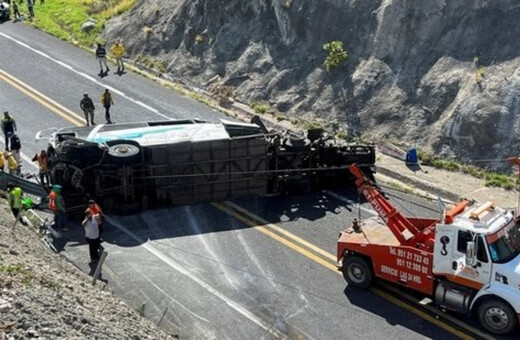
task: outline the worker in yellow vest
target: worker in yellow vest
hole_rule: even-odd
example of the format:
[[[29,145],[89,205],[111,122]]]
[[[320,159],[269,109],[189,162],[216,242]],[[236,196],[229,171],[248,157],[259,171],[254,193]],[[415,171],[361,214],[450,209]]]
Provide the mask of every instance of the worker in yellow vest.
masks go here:
[[[5,151],[3,155],[7,163],[8,171],[9,169],[9,174],[14,175],[18,175],[19,173],[19,166],[16,160],[13,155],[9,152]]]
[[[8,184],[7,189],[8,195],[8,199],[11,210],[15,218],[18,218],[18,216],[22,207],[22,201],[23,191],[20,187],[16,187],[12,184]]]
[[[114,56],[116,60],[116,63],[118,67],[117,73],[119,74],[124,73],[124,66],[122,58],[125,51],[124,47],[120,40],[118,39],[115,44],[111,47],[111,51]]]

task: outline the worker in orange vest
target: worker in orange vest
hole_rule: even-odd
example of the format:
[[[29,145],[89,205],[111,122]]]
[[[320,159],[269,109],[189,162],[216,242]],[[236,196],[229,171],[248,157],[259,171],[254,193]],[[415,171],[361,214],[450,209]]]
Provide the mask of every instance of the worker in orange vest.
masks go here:
[[[49,201],[48,206],[50,210],[54,212],[54,227],[61,231],[65,231],[65,203],[61,194],[62,187],[59,185],[53,185],[52,190],[48,196]]]
[[[50,181],[48,165],[48,159],[47,154],[45,150],[41,150],[40,152],[35,155],[32,159],[33,162],[38,162],[40,183],[43,187],[49,186],[50,185]]]

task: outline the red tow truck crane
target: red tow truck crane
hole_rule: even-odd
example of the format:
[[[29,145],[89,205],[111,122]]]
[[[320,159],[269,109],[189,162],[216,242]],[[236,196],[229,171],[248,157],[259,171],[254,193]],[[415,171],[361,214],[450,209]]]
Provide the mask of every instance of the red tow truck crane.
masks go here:
[[[491,202],[480,204],[467,200],[462,200],[438,219],[405,217],[382,195],[373,182],[366,178],[356,164],[351,164],[350,171],[355,176],[357,189],[373,207],[379,216],[360,221],[354,220],[353,225],[340,234],[337,246],[337,258],[348,285],[362,289],[368,288],[376,277],[425,294],[442,308],[476,316],[483,327],[493,334],[506,334],[516,330],[520,317],[520,222],[514,211],[502,209]]]

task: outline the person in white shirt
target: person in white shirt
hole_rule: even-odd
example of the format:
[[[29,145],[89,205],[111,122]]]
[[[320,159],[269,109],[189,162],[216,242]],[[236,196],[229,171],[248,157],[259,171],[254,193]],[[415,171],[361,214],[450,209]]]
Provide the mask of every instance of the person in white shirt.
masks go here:
[[[82,226],[84,227],[85,231],[85,235],[87,242],[89,245],[89,252],[91,263],[98,261],[99,257],[100,241],[99,229],[98,224],[99,226],[99,221],[97,216],[93,216],[90,210],[85,210],[85,218],[82,222]]]

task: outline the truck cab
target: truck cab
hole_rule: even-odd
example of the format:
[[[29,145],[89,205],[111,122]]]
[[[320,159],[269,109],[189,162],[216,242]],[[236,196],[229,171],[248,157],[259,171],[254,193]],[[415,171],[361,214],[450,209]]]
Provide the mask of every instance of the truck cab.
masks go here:
[[[480,205],[468,205],[463,212],[455,216],[453,220],[443,224],[439,223],[436,228],[433,273],[441,282],[436,289],[437,302],[447,308],[463,311],[476,310],[484,327],[493,332],[501,333],[520,320],[520,220],[514,216],[514,212],[497,207],[491,201]],[[459,285],[467,290],[467,299],[456,298],[446,298],[448,292]],[[483,304],[490,307],[482,308]]]

